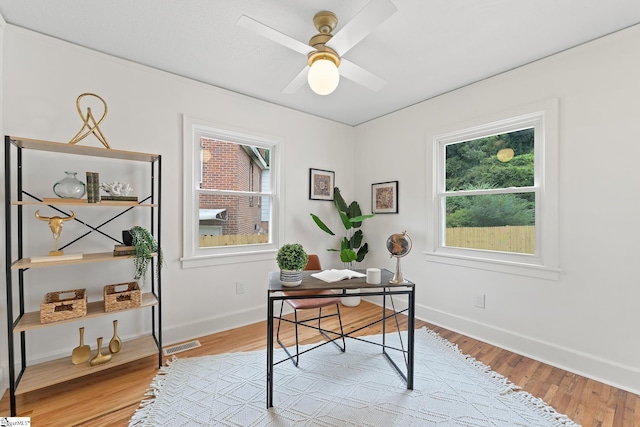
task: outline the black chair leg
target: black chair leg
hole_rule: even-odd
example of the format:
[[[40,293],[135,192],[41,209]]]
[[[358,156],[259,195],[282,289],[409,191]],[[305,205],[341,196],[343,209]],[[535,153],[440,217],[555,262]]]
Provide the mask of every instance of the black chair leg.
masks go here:
[[[332,338],[323,331],[321,327],[322,309],[323,308],[319,308],[318,322],[318,326],[317,328],[320,334],[324,336],[327,340],[333,343],[341,352],[345,352],[346,348],[345,340],[342,325],[339,307],[339,304],[336,304],[337,311],[337,315],[339,320],[340,329],[340,333],[339,337],[342,338],[343,343],[342,347],[338,344],[334,338]]]
[[[297,310],[294,309],[294,318],[295,334],[296,350],[295,355],[292,355],[284,344],[280,339],[279,335],[284,302],[282,300],[280,312],[278,319],[277,333],[276,334],[277,341],[281,347],[286,353],[288,357],[297,368],[299,360],[299,343]],[[332,338],[322,330],[321,326],[322,312],[322,308],[319,308],[318,319],[318,325],[316,329],[329,341],[331,342],[342,352],[346,352],[346,344],[340,312],[339,303],[337,303],[336,306],[340,329],[339,339],[340,337],[342,340],[342,346],[335,340],[338,338]]]
[[[297,311],[294,309],[295,321],[296,349],[296,353],[295,358],[290,353],[287,348],[284,344],[280,339],[279,335],[282,316],[283,310],[284,301],[281,301],[281,306],[280,313],[278,319],[277,333],[276,334],[277,341],[281,347],[286,353],[288,357],[297,368],[298,364],[298,359],[299,355],[298,344],[298,338]]]
[[[346,346],[345,337],[342,324],[339,306],[339,304],[336,304],[340,329],[340,332],[343,344],[341,351],[344,352],[346,351]]]
[[[276,336],[279,343],[280,341],[279,335],[280,329],[282,316],[283,310],[284,301],[281,301],[281,305],[280,312],[278,319],[277,331]]]

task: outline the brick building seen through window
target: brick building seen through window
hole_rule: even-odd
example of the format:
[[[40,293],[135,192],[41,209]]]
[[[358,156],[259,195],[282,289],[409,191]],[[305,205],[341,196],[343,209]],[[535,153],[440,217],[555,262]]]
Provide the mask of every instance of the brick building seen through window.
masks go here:
[[[212,246],[251,243],[265,243],[268,239],[269,219],[262,208],[262,198],[258,195],[269,175],[269,150],[262,148],[206,138],[201,138],[201,179],[200,188],[199,201],[201,246]],[[227,236],[226,244],[213,240],[203,244],[201,236]],[[234,240],[235,236],[265,236],[260,238]],[[205,190],[217,190],[211,192]]]

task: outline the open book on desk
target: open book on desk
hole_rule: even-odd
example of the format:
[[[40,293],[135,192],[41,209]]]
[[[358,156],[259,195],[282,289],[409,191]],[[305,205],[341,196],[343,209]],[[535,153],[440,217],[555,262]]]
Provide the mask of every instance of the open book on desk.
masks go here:
[[[365,274],[347,269],[340,269],[342,270],[334,269],[329,270],[325,270],[321,272],[316,273],[312,273],[311,276],[329,283],[335,282],[347,279],[358,278],[367,276]]]

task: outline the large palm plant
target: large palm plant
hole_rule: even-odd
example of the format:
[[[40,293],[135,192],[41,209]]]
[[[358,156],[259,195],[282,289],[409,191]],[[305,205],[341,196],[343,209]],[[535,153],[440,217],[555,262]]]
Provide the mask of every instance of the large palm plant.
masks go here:
[[[334,204],[340,217],[342,223],[345,229],[345,235],[342,239],[340,245],[340,249],[328,249],[328,251],[334,251],[339,252],[340,260],[349,268],[353,267],[354,262],[362,262],[368,252],[368,244],[363,242],[363,232],[359,229],[365,219],[373,217],[375,214],[363,215],[358,203],[354,201],[347,205],[342,196],[338,187],[334,187]],[[333,231],[327,227],[323,221],[316,215],[312,213],[311,217],[321,230],[331,235],[336,235]]]

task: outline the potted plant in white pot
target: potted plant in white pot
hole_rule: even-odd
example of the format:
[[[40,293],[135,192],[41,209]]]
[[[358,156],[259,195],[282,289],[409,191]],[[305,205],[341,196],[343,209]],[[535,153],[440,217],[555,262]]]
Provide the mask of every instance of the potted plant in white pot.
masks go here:
[[[283,286],[291,287],[300,285],[302,281],[302,270],[306,267],[308,260],[308,256],[301,244],[295,243],[282,245],[279,250],[276,259],[278,265],[280,269],[280,279]]]

